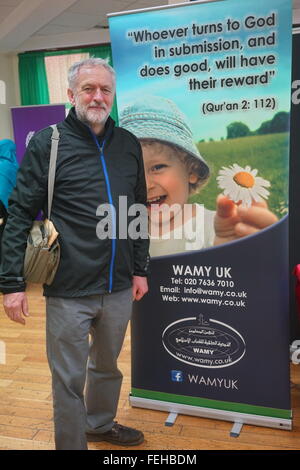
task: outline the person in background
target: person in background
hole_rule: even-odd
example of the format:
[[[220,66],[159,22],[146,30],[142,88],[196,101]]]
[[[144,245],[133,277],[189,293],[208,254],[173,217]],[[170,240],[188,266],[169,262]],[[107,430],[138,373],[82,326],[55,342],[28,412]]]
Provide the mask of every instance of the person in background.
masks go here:
[[[113,104],[115,89],[115,72],[104,60],[91,58],[75,64],[70,68],[68,94],[72,107],[66,119],[57,125],[60,135],[51,218],[59,234],[61,258],[53,283],[44,287],[47,318],[47,353],[52,378],[56,450],[87,450],[87,441],[105,441],[118,445],[130,446],[141,444],[144,439],[143,432],[118,424],[115,419],[123,375],[116,365],[131,314],[132,299],[140,300],[147,291],[148,255],[149,239],[144,237],[135,239],[119,237],[117,232],[110,237],[102,238],[96,233],[100,219],[98,207],[104,204],[112,214],[113,223],[117,223],[119,196],[126,196],[129,204],[146,204],[146,188],[141,148],[137,138],[127,131],[116,127],[109,115]],[[52,129],[47,128],[36,133],[30,141],[18,175],[16,187],[10,199],[9,214],[3,238],[3,257],[0,275],[0,288],[3,294],[5,312],[13,320],[24,325],[28,312],[23,273],[23,261],[27,237],[33,221],[41,209],[47,214],[47,180]]]

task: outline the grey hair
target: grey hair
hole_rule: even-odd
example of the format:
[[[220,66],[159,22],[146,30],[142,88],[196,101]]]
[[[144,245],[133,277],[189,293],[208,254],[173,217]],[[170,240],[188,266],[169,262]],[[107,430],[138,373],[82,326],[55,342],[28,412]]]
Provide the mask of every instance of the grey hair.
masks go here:
[[[96,58],[92,57],[78,62],[76,62],[69,68],[68,73],[68,77],[69,89],[74,90],[76,86],[76,82],[77,78],[80,68],[85,67],[103,67],[111,73],[112,78],[114,86],[115,87],[116,78],[114,69],[110,66],[106,60],[101,58]]]

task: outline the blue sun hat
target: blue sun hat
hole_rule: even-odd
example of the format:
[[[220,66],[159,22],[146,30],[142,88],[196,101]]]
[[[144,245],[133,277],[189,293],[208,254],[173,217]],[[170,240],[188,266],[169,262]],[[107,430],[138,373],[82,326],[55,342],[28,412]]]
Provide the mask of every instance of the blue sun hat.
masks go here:
[[[0,199],[7,209],[8,204],[8,200],[11,193],[16,183],[16,177],[18,169],[18,164],[16,156],[16,146],[14,142],[9,139],[0,140]]]
[[[174,102],[161,96],[152,96],[148,95],[128,105],[121,111],[120,116],[119,125],[132,133],[139,139],[152,139],[175,145],[192,156],[200,160],[206,168],[209,173],[209,167],[201,155],[193,140],[193,136],[185,115],[182,113]]]

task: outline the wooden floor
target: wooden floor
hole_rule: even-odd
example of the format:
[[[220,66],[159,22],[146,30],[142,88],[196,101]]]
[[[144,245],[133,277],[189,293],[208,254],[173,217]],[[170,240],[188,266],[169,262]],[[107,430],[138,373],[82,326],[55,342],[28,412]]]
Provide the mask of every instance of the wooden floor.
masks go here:
[[[24,326],[11,322],[4,313],[1,298],[0,315],[0,340],[5,343],[6,355],[6,363],[0,366],[0,450],[54,450],[53,433],[51,381],[45,353],[45,304],[39,288],[33,285],[28,292],[31,315]],[[276,450],[300,450],[300,366],[292,366],[291,372],[293,413],[293,431],[284,431],[275,429],[245,425],[239,437],[233,439],[229,434],[233,423],[182,415],[178,417],[174,426],[166,427],[164,423],[168,415],[164,412],[134,408],[128,404],[128,396],[130,389],[130,338],[128,332],[120,358],[119,365],[124,375],[124,379],[117,420],[123,424],[143,429],[146,441],[136,449],[157,450]],[[89,449],[119,449],[106,443],[89,444]]]

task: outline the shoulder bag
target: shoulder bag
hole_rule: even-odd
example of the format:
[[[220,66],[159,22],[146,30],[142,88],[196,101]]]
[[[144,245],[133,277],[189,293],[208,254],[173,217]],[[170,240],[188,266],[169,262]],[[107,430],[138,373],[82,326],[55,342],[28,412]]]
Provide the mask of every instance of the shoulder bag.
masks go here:
[[[59,138],[59,134],[56,125],[51,126],[53,130],[51,138],[51,148],[48,177],[48,218],[42,221],[34,221],[27,240],[27,244],[24,261],[24,279],[29,282],[49,285],[53,282],[60,260],[60,246],[57,238],[58,233],[50,219],[53,196],[54,185],[56,169],[56,164]]]

